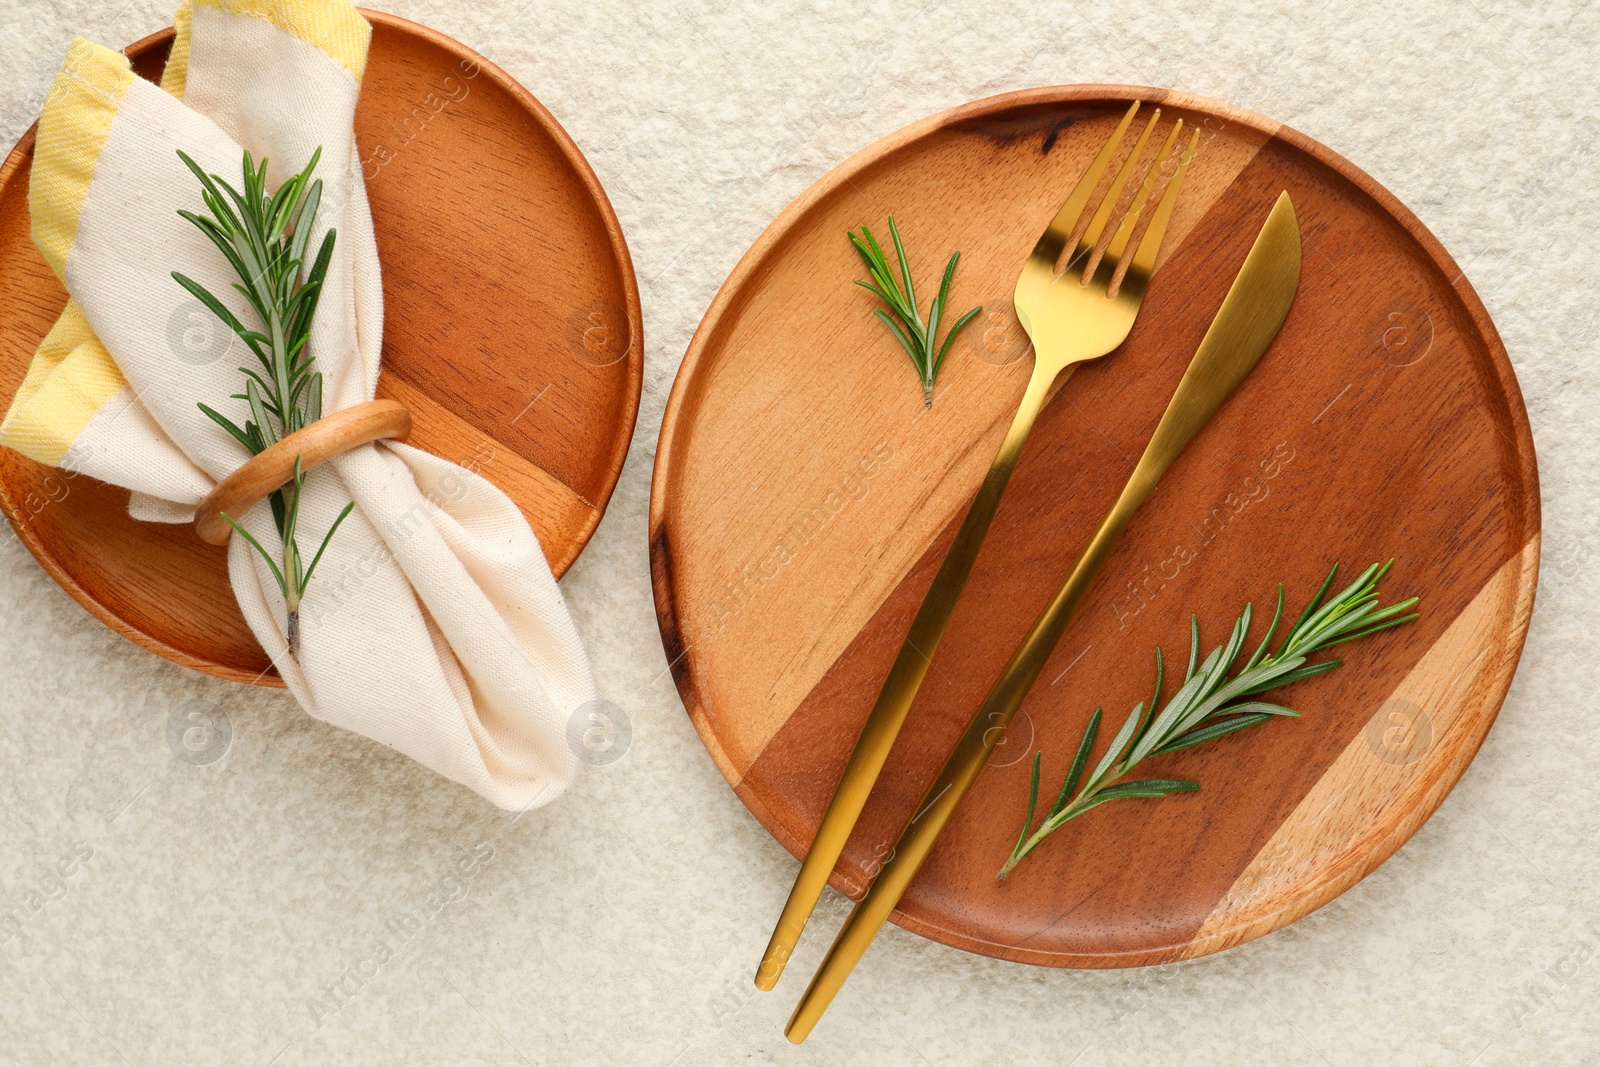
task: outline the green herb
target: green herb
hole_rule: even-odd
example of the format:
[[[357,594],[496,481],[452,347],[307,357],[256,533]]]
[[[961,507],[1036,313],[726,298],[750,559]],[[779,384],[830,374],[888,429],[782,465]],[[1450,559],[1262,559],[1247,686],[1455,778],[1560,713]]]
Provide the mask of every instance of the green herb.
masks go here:
[[[322,191],[322,180],[310,181],[321,154],[319,147],[304,170],[285,181],[274,196],[266,193],[266,159],[255,165],[249,152],[243,153],[243,191],[204,170],[182,150],[177,153],[200,181],[208,218],[184,210],[178,213],[202,231],[219,248],[241,280],[233,287],[245,296],[262,324],[262,330],[248,329],[216,296],[177,271],[171,276],[227,325],[258,359],[261,367],[239,367],[245,378],[245,391],[232,397],[248,403],[252,418],[241,427],[203,402],[198,408],[255,454],[322,417],[323,380],[306,345],[337,234],[328,231],[308,271],[301,272]],[[307,566],[295,538],[304,473],[297,455],[292,480],[273,492],[268,500],[283,544],[282,565],[230,515],[222,515],[268,563],[287,605],[287,638],[292,653],[298,653],[300,601],[334,532],[354,508],[353,502],[342,510]]]
[[[1370,565],[1348,588],[1322,603],[1339,569],[1336,564],[1275,653],[1268,653],[1269,643],[1283,614],[1284,592],[1280,583],[1275,614],[1256,652],[1231,679],[1227,677],[1242,649],[1250,625],[1252,606],[1246,605],[1227,642],[1198,663],[1200,640],[1198,618],[1191,616],[1190,658],[1183,684],[1157,714],[1163,675],[1162,652],[1156,649],[1156,688],[1148,704],[1137,704],[1087,780],[1081,780],[1099,728],[1102,710],[1096,708],[1083,734],[1059,794],[1040,826],[1030,834],[1037,801],[1041,753],[1034,753],[1027,816],[1019,839],[997,877],[1002,879],[1052,832],[1095,806],[1116,799],[1158,797],[1200,789],[1198,782],[1165,777],[1121,782],[1141,761],[1212,741],[1279,716],[1299,717],[1293,709],[1253,699],[1258,694],[1336,669],[1341,659],[1308,664],[1307,657],[1325,648],[1406,623],[1419,616],[1404,613],[1418,602],[1416,596],[1380,609],[1377,583],[1394,563]]]
[[[960,256],[959,251],[952,254],[946,265],[938,292],[930,306],[926,322],[920,316],[905,250],[893,217],[889,215],[888,224],[899,267],[900,278],[895,278],[885,254],[869,228],[863,225],[861,235],[849,231],[849,238],[873,277],[871,282],[857,280],[856,284],[873,292],[889,305],[893,317],[878,308],[874,310],[908,354],[922,382],[925,404],[931,407],[935,380],[954,337],[983,308],[977,307],[965,313],[950,328],[941,346],[936,343],[941,319],[947,310],[948,291]]]

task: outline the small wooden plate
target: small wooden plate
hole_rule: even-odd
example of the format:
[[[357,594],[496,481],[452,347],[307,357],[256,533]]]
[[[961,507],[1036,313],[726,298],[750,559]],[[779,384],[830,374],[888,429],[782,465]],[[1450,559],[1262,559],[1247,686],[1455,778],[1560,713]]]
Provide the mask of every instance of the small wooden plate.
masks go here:
[[[1145,98],[1204,131],[1141,316],[1122,349],[1076,371],[1043,411],[922,691],[831,883],[858,897],[975,708],[1121,487],[1280,189],[1292,193],[1305,244],[1302,286],[1284,329],[1253,374],[1174,466],[1127,531],[999,749],[893,917],[902,926],[955,947],[1034,964],[1089,967],[1145,965],[1211,953],[1281,927],[1333,898],[1390,856],[1443,800],[1481,744],[1511,681],[1532,608],[1538,560],[1539,500],[1533,445],[1513,369],[1480,300],[1437,240],[1390,193],[1334,152],[1266,118],[1190,95],[1127,86],[1037,89],[977,102],[920,122],[862,151],[818,181],[774,221],[725,282],[691,343],[665,413],[650,502],[653,581],[661,630],[681,696],[711,756],[754,815],[797,857],[805,851],[898,646],[1019,401],[1032,361],[1010,297],[1025,254],[1131,98]],[[1196,778],[1201,793],[1107,805],[1052,837],[1002,884],[994,878],[1022,827],[1032,750],[1042,749],[1045,803],[1059,785],[1089,714],[1101,704],[1114,724],[1150,692],[1156,645],[1182,670],[1193,610],[1208,646],[1219,643],[1246,600],[1256,601],[1259,634],[1281,580],[1296,612],[1335,560],[1346,575],[1393,555],[1385,597],[1422,596],[1420,622],[1343,648],[1345,667],[1287,696],[1305,715],[1146,764],[1140,774]],[[906,357],[875,319],[846,230],[895,213],[926,301],[948,254],[962,250],[949,311],[985,308],[950,354],[930,411]]]
[[[558,577],[574,562],[601,518],[626,456],[639,404],[643,362],[641,308],[631,260],[617,218],[590,167],[559,123],[520,85],[477,53],[441,34],[392,15],[364,10],[374,34],[355,123],[382,261],[385,302],[383,369],[377,395],[404,402],[415,419],[410,443],[476,470],[505,490],[524,511]],[[0,504],[30,551],[67,592],[116,631],[174,662],[231,680],[282,685],[237,609],[227,578],[225,550],[202,544],[191,527],[134,522],[126,514],[127,492],[45,467],[0,448]],[[26,195],[35,130],[29,129],[0,169],[0,409],[8,405],[36,348],[67,296],[31,243]],[[126,49],[141,76],[158,79],[173,36],[167,29]]]

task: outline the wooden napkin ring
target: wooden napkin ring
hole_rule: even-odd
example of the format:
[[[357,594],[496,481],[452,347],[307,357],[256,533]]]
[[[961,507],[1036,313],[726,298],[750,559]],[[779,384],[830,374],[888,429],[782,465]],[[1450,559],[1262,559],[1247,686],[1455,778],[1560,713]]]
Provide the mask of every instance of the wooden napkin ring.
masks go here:
[[[404,440],[412,430],[411,413],[396,400],[378,399],[336,411],[278,441],[234,470],[209,493],[196,509],[195,528],[200,539],[212,545],[226,545],[233,531],[223,512],[239,518],[274,491],[292,480],[297,455],[303,472],[356,447],[382,439]]]

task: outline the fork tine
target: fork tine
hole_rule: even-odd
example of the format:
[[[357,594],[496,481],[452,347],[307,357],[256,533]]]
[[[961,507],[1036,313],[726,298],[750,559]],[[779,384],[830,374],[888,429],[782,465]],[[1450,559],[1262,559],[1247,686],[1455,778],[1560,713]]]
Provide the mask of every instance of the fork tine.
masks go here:
[[[1032,253],[1034,257],[1047,259],[1053,267],[1075,230],[1089,198],[1122,140],[1142,102],[1134,100],[1100,151],[1085,171],[1039,239]]]
[[[1138,276],[1147,278],[1151,273],[1187,170],[1196,153],[1200,130],[1195,128],[1175,174],[1168,184],[1130,265],[1129,272],[1138,272]]]
[[[1101,236],[1113,210],[1120,198],[1143,153],[1144,148],[1161,114],[1160,109],[1156,108],[1147,123],[1137,142],[1117,172],[1064,269],[1070,269],[1070,265],[1081,257],[1090,256]]]
[[[1167,160],[1185,122],[1180,118],[1173,126],[1154,158],[1144,177],[1137,195],[1124,216],[1105,252],[1101,267],[1103,272],[1109,264],[1109,275],[1114,278],[1118,267],[1122,263],[1127,245],[1152,192],[1163,161]]]

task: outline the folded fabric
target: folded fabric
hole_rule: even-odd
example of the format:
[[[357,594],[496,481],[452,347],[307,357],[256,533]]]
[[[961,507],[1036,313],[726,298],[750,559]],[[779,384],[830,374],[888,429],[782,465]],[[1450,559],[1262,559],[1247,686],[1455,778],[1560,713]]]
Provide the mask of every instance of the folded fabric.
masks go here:
[[[324,379],[324,411],[338,410],[374,398],[381,358],[382,302],[378,255],[352,126],[371,30],[347,0],[197,0],[178,9],[174,45],[159,89],[134,75],[125,56],[81,39],[74,41],[43,105],[29,190],[34,240],[72,298],[42,345],[0,429],[0,442],[36,459],[127,487],[136,518],[186,522],[214,484],[250,457],[247,450],[199,410],[202,401],[242,424],[249,416],[240,393],[246,348],[170,275],[178,270],[217,295],[233,293],[231,267],[180,209],[203,212],[200,188],[177,151],[238,186],[244,150],[269,161],[269,187],[302,170],[319,148],[323,198],[309,246],[316,248],[330,227],[338,232],[308,346]],[[589,664],[542,550],[515,503],[480,476],[415,448],[386,441],[353,450],[308,473],[301,501],[301,543],[316,545],[348,502],[356,509],[338,529],[302,600],[298,656],[288,650],[283,596],[266,565],[238,535],[229,542],[229,578],[245,618],[300,703],[312,716],[383,742],[508,809],[529,809],[557,797],[582,765],[567,743],[568,718],[596,697]],[[274,553],[281,543],[265,502],[242,517],[242,526]],[[229,304],[248,323],[248,307],[240,297]]]

